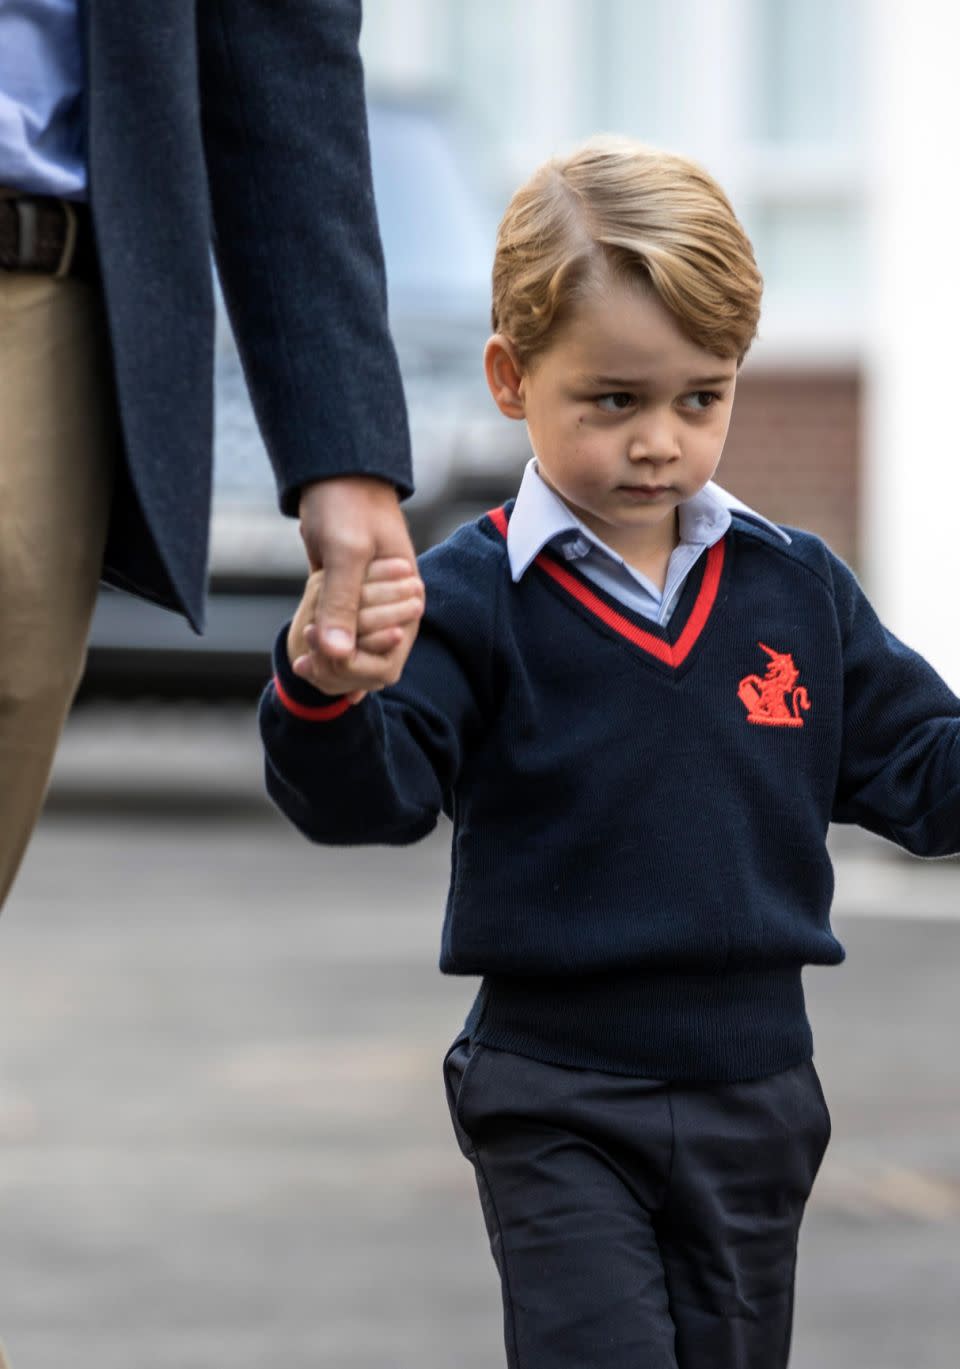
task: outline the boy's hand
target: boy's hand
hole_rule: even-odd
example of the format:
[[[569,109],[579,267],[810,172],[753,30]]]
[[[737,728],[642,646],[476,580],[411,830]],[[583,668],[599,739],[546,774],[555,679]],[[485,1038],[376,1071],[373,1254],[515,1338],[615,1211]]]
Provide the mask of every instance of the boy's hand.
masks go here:
[[[424,607],[424,587],[414,564],[404,558],[384,558],[371,562],[361,591],[357,625],[357,643],[352,655],[342,661],[333,662],[320,650],[316,618],[324,584],[324,571],[314,571],[308,579],[303,596],[288,633],[286,648],[293,672],[327,694],[346,694],[352,702],[359,702],[367,691],[378,690],[397,681],[417,631]]]

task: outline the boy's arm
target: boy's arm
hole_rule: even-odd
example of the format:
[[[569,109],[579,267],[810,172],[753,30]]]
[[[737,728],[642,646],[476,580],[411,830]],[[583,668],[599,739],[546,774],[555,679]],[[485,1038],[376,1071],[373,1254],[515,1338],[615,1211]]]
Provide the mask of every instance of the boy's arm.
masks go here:
[[[834,821],[858,824],[921,856],[941,856],[960,852],[960,701],[925,660],[885,629],[848,568],[837,560],[834,568],[837,606],[844,643],[844,712],[842,753],[833,814]]]
[[[261,697],[259,720],[266,756],[267,791],[287,817],[310,839],[329,844],[405,844],[422,838],[434,827],[440,812],[452,810],[452,797],[465,748],[482,725],[491,697],[490,672],[493,636],[491,596],[465,566],[463,575],[427,582],[427,608],[401,681],[352,705],[348,697],[323,695],[292,670],[287,648],[287,628],[280,633],[274,651],[275,678]]]

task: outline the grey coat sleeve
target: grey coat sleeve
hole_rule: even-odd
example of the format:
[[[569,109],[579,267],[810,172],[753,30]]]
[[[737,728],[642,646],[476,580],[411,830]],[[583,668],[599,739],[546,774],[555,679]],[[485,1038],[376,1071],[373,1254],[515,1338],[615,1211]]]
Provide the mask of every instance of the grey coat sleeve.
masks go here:
[[[372,189],[362,70],[358,49],[361,4],[356,0],[198,0],[196,7],[202,124],[218,270],[256,414],[277,478],[282,509],[294,514],[301,485],[318,478],[357,474],[382,477],[407,495],[412,488],[408,425],[396,354],[388,329],[383,260]]]

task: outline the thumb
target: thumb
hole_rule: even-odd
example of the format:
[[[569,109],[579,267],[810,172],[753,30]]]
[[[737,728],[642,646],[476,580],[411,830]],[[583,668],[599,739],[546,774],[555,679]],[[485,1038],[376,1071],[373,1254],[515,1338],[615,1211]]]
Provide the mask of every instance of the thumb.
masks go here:
[[[351,655],[355,646],[358,613],[362,587],[370,559],[367,551],[354,548],[328,548],[324,566],[324,581],[317,609],[316,619],[322,651],[330,657],[345,659]]]

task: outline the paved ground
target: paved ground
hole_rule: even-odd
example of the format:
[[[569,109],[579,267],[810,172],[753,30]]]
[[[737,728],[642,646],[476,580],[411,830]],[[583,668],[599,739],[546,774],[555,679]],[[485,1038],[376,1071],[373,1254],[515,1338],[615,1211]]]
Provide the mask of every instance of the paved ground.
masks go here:
[[[499,1298],[469,1171],[453,1144],[439,1084],[438,1062],[472,995],[472,984],[445,980],[434,970],[447,860],[444,838],[404,852],[317,852],[284,826],[259,799],[259,762],[247,710],[85,709],[73,718],[46,816],[0,928],[0,1328],[20,1369],[500,1369]],[[960,1339],[960,866],[920,865],[846,838],[838,845],[838,930],[850,953],[846,966],[807,977],[820,1069],[834,1117],[834,1138],[803,1230],[794,1369],[956,1369]]]

